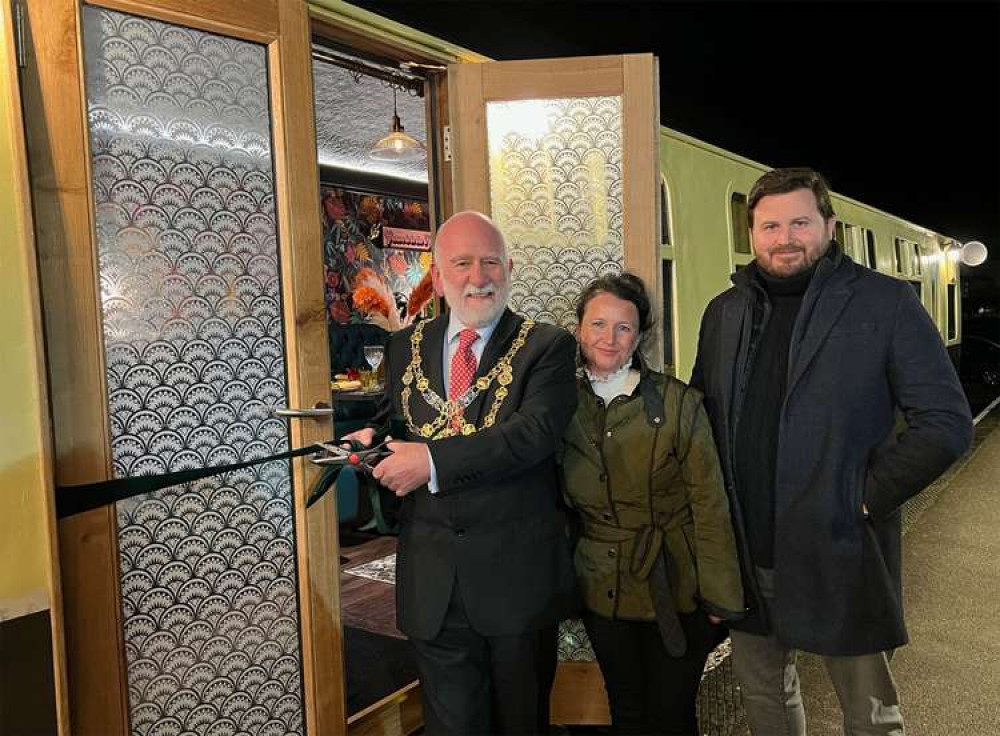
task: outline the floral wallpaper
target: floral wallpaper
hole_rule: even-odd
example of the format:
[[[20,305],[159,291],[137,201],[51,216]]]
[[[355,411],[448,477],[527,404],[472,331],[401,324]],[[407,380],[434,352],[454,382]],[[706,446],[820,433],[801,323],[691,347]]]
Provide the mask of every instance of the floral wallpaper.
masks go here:
[[[430,230],[427,202],[398,197],[363,193],[339,187],[323,186],[321,190],[326,288],[326,304],[330,322],[341,325],[373,324],[392,332],[406,326],[427,306],[433,294],[430,274],[431,254],[428,240],[421,237]],[[392,232],[411,232],[421,244],[394,247],[387,244],[386,229]]]

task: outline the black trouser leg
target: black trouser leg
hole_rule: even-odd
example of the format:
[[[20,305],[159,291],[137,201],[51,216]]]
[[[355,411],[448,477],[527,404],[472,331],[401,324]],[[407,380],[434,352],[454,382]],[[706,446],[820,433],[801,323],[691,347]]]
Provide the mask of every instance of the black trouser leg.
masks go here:
[[[548,732],[549,718],[549,698],[556,668],[556,625],[535,631],[512,636],[492,637],[488,639],[491,657],[492,692],[494,709],[494,728],[496,733],[509,734],[540,734]]]
[[[475,632],[468,622],[458,589],[455,584],[442,629],[434,640],[411,639],[419,671],[424,715],[425,733],[429,736],[477,736],[491,732],[490,665],[490,655],[486,639]]]
[[[510,636],[486,637],[473,630],[468,620],[457,584],[453,590],[441,632],[432,640],[411,640],[419,667],[424,709],[425,733],[429,736],[479,736],[483,734],[540,734],[548,729],[548,702],[556,665],[556,626]]]
[[[613,731],[618,734],[650,734],[697,735],[696,706],[698,689],[705,662],[711,647],[712,629],[703,613],[681,614],[680,619],[688,640],[688,649],[683,657],[675,658],[666,653],[656,622],[611,620],[588,612],[583,617],[604,677],[611,709]]]
[[[714,631],[705,614],[698,610],[690,614],[681,614],[680,618],[688,643],[686,655],[675,659],[668,655],[657,636],[655,642],[660,644],[657,654],[658,661],[651,661],[647,674],[647,725],[656,732],[676,735],[695,736],[699,733],[696,715],[696,708],[699,688],[707,657],[713,647]],[[654,632],[647,631],[648,642],[647,651],[654,651]]]

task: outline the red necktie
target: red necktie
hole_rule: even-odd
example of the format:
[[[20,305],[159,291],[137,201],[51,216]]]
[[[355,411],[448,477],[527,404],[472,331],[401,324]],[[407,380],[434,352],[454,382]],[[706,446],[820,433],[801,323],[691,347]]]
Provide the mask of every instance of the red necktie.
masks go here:
[[[477,368],[477,360],[471,346],[480,338],[476,330],[466,328],[459,333],[459,346],[452,359],[450,368],[449,389],[449,399],[454,400],[460,398],[472,384]]]

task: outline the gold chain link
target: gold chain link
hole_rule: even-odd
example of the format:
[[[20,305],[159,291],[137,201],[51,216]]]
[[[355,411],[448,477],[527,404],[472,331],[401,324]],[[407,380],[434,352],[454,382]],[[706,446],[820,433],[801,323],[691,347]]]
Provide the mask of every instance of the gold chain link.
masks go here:
[[[487,374],[478,378],[460,398],[445,400],[430,388],[430,384],[423,371],[420,350],[423,338],[424,321],[416,325],[411,336],[411,360],[402,377],[403,388],[401,400],[404,417],[410,431],[427,439],[439,439],[459,434],[471,435],[479,430],[465,419],[464,412],[479,394],[489,389],[495,379],[499,385],[494,394],[493,404],[483,421],[481,429],[493,426],[500,408],[509,393],[508,387],[513,381],[512,360],[525,343],[528,334],[535,324],[533,320],[524,320],[515,340],[508,351]],[[412,417],[410,402],[413,382],[429,406],[438,409],[438,416],[432,421],[418,427]],[[459,419],[459,429],[455,429],[449,420],[455,418]]]

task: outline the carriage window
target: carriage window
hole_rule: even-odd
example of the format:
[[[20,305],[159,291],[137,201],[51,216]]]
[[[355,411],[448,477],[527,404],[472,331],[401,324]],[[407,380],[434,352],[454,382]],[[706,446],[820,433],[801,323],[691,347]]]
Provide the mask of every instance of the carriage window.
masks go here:
[[[673,262],[669,259],[662,259],[663,307],[662,319],[664,371],[669,374],[673,375],[675,367],[673,344],[673,302],[672,298],[673,286],[672,282]]]
[[[877,268],[877,256],[875,234],[870,230],[865,229],[866,241],[867,263],[868,267],[875,269]]]
[[[903,265],[902,254],[903,240],[898,237],[894,239],[894,249],[893,253],[894,261],[893,265],[895,273],[901,273]]]
[[[846,245],[846,235],[845,224],[841,221],[837,221],[835,224],[835,232],[834,236],[836,241],[843,247]]]
[[[841,225],[841,233],[838,237],[838,241],[842,246],[844,253],[857,260],[859,259],[857,248],[857,242],[858,238],[857,234],[859,227],[846,222],[840,223],[839,221],[836,225]]]
[[[919,276],[923,275],[922,261],[919,244],[913,242],[913,255],[914,253],[913,267],[914,273]]]
[[[661,230],[661,240],[663,245],[669,245],[672,243],[670,227],[669,194],[665,178],[661,177],[660,186],[660,208]]]
[[[957,307],[956,303],[958,294],[956,288],[956,284],[952,283],[947,285],[947,340],[949,341],[957,339],[957,322],[956,317]]]
[[[733,248],[736,253],[751,254],[750,231],[748,224],[747,196],[735,191],[731,197],[730,208]]]

